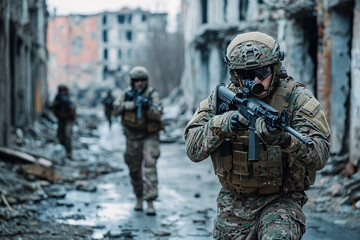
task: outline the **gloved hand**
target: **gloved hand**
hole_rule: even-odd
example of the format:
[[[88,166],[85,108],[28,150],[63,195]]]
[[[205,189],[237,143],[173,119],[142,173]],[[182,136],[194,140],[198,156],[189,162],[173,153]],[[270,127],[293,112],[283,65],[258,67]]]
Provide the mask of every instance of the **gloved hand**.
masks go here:
[[[149,100],[148,99],[144,100],[144,102],[142,104],[142,109],[147,110],[149,110],[150,107]]]
[[[123,109],[128,111],[132,111],[132,110],[136,109],[136,105],[135,102],[131,101],[125,101],[123,104]]]
[[[246,118],[238,112],[235,112],[230,118],[229,128],[230,132],[236,135],[240,135],[240,131],[246,129],[249,124]]]
[[[284,148],[286,148],[290,143],[291,139],[289,133],[288,133],[276,128],[270,129],[267,128],[265,120],[262,118],[257,118],[256,123],[256,133],[259,138],[267,145],[273,146],[275,145],[279,145]]]

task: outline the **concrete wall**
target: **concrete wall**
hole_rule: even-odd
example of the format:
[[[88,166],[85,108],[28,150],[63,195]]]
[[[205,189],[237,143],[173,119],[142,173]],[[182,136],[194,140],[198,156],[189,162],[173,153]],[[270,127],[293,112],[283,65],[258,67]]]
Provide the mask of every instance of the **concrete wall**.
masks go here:
[[[98,57],[98,41],[99,37],[98,26],[98,16],[83,16],[76,15],[72,16],[64,16],[52,17],[49,19],[47,39],[48,39],[47,45],[49,53],[49,73],[48,78],[51,100],[57,91],[57,86],[61,83],[66,84],[72,89],[80,88],[81,89],[86,87],[90,84],[95,84],[100,81]]]
[[[46,4],[45,0],[30,1],[30,0],[5,0],[0,2],[0,49],[1,53],[0,62],[0,70],[1,74],[0,79],[0,112],[0,145],[7,145],[9,142],[9,133],[12,128],[19,127],[31,127],[31,124],[42,111],[47,101],[47,84],[46,80],[47,68],[47,54],[45,41],[47,20]]]
[[[355,163],[355,165],[359,166],[360,158],[360,96],[360,83],[359,79],[360,73],[360,24],[354,24],[352,36],[351,61],[351,93],[350,104],[351,108],[350,110],[351,114],[350,123],[350,160]],[[356,0],[354,11],[354,23],[360,23],[360,0]]]

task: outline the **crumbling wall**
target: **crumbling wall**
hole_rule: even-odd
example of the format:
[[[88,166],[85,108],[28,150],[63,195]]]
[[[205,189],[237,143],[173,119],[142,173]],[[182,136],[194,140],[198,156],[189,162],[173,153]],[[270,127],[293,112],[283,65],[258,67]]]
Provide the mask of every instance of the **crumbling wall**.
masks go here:
[[[351,48],[351,28],[352,14],[347,11],[351,9],[333,9],[331,16],[331,27],[332,43],[331,72],[332,87],[330,100],[331,104],[330,108],[331,114],[331,128],[332,132],[331,137],[331,145],[330,149],[332,154],[339,155],[347,154],[349,150],[348,148],[349,142],[349,105],[350,83],[350,71],[351,61],[349,48]]]
[[[0,73],[0,112],[3,114],[0,114],[0,145],[7,145],[9,140],[9,136],[10,114],[10,105],[9,96],[10,84],[9,61],[2,61],[1,59],[9,59],[9,50],[8,52],[9,44],[9,27],[10,7],[9,0],[4,0],[0,1]]]
[[[12,127],[28,127],[42,110],[46,103],[47,95],[46,72],[46,63],[47,55],[45,41],[45,36],[47,16],[46,5],[45,0],[14,0],[10,1],[6,0],[0,2],[0,48],[1,52],[0,63],[0,82],[1,94],[0,109],[1,113],[0,120],[0,145],[7,145],[9,140],[9,132]]]
[[[359,79],[360,73],[360,15],[360,0],[356,0],[354,11],[354,21],[352,41],[351,56],[351,94],[350,103],[351,107],[350,128],[350,160],[356,165],[354,166],[359,166],[360,158],[360,96],[360,83]]]

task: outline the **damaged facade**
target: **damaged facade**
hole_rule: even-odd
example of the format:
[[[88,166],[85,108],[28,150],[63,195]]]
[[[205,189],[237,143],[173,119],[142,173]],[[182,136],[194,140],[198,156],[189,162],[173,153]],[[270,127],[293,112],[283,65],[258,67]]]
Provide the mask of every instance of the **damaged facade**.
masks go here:
[[[98,98],[99,92],[94,88],[95,86],[102,91],[107,88],[113,89],[115,86],[123,88],[128,86],[126,75],[129,70],[139,59],[144,59],[145,48],[147,47],[146,41],[149,37],[150,31],[154,25],[166,27],[167,14],[155,13],[151,13],[138,8],[134,10],[128,8],[124,8],[115,12],[104,12],[93,15],[84,15],[52,16],[49,20],[48,31],[49,69],[51,69],[49,76],[49,90],[51,95],[55,95],[59,83],[66,83],[75,92],[86,94],[91,99]],[[89,87],[92,91],[87,91]]]
[[[200,101],[208,96],[218,82],[226,82],[229,78],[227,67],[223,60],[223,55],[229,42],[239,33],[250,31],[262,31],[274,37],[279,43],[285,54],[284,65],[287,71],[294,79],[303,83],[310,89],[321,103],[326,113],[332,131],[331,138],[331,149],[332,159],[342,162],[350,161],[359,166],[360,152],[360,84],[356,77],[360,75],[360,25],[355,23],[360,23],[360,0],[324,0],[320,1],[304,0],[192,0],[182,0],[184,27],[185,49],[185,65],[182,80],[182,84],[189,108],[194,112]]]
[[[47,98],[47,82],[46,78],[47,72],[46,28],[48,14],[45,0],[1,0],[0,5],[0,98],[0,145],[7,145],[9,141],[10,130],[16,127],[26,127],[34,121],[37,115],[41,113],[45,105]]]

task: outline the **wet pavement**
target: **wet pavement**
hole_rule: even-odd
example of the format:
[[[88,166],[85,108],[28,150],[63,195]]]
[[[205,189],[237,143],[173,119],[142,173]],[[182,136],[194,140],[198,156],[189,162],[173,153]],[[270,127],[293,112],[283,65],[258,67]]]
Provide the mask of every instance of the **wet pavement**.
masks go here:
[[[125,139],[120,125],[117,120],[110,130],[104,121],[98,128],[98,138],[85,137],[78,140],[88,143],[90,150],[98,155],[105,154],[107,161],[122,170],[90,179],[86,182],[91,186],[96,186],[96,191],[81,191],[64,183],[67,192],[64,199],[49,199],[41,203],[41,218],[46,219],[53,219],[60,223],[91,226],[94,231],[91,237],[95,239],[191,239],[199,240],[212,239],[211,235],[213,220],[216,214],[216,198],[220,187],[209,160],[198,163],[191,162],[186,156],[183,143],[160,144],[161,155],[158,161],[159,197],[154,204],[157,212],[157,216],[148,216],[143,212],[137,212],[133,210],[135,200],[128,175],[128,169],[124,162],[123,155],[125,148]],[[315,213],[309,208],[305,207],[305,212],[307,216],[307,232],[302,239],[356,239],[360,236],[359,219],[355,219],[349,223],[347,219],[325,213]]]

